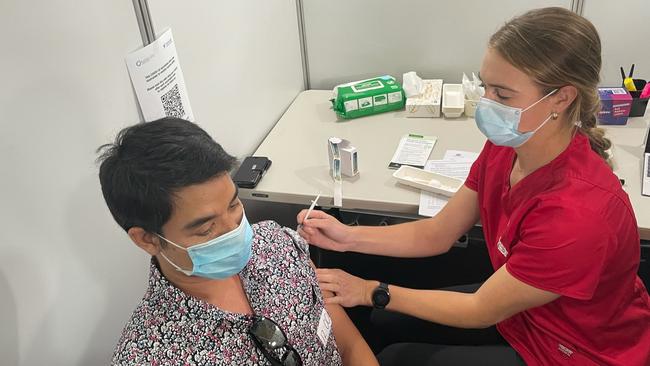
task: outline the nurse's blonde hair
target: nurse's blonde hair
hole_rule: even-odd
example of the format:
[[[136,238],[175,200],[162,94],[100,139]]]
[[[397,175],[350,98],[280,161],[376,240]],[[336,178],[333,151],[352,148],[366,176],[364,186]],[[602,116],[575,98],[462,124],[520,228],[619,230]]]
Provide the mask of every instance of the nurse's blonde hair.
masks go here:
[[[593,24],[583,17],[563,8],[550,7],[530,11],[507,22],[489,39],[489,47],[495,50],[511,64],[533,78],[543,88],[543,94],[549,93],[554,89],[569,85],[574,86],[577,90],[577,96],[566,112],[568,120],[572,124],[578,122],[579,130],[589,137],[591,148],[610,164],[607,151],[611,147],[611,143],[604,135],[604,130],[596,127],[597,115],[600,109],[600,102],[597,88],[600,80],[601,58],[601,45],[599,35]]]

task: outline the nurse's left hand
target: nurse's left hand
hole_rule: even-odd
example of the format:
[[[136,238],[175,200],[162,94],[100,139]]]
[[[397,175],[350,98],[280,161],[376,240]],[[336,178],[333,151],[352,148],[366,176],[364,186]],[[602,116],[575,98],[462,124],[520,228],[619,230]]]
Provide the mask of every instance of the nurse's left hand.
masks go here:
[[[325,304],[339,304],[345,307],[352,307],[360,305],[371,306],[371,295],[374,288],[378,286],[378,281],[368,281],[352,275],[340,269],[317,269],[316,272],[321,289],[327,291],[334,293],[334,297],[325,298]]]

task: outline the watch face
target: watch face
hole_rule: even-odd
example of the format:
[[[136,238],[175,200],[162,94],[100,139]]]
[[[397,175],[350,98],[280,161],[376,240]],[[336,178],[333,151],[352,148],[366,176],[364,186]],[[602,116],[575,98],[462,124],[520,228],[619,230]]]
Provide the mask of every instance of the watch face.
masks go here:
[[[385,307],[388,304],[389,300],[389,296],[387,292],[383,290],[379,289],[380,290],[376,290],[373,294],[373,302],[375,306]]]

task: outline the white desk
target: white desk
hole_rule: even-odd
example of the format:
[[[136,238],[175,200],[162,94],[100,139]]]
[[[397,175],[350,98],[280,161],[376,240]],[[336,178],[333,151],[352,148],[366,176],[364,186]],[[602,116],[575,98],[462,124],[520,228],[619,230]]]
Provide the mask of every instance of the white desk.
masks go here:
[[[447,149],[479,152],[486,139],[476,127],[473,118],[462,117],[457,119],[405,118],[405,111],[391,112],[357,119],[338,121],[329,101],[332,92],[312,90],[301,93],[255,152],[256,156],[268,156],[273,165],[255,189],[240,189],[241,198],[307,205],[320,192],[319,206],[333,206],[333,185],[328,171],[327,148],[327,138],[334,136],[347,139],[358,149],[360,174],[354,178],[343,177],[343,210],[382,213],[395,216],[417,217],[420,191],[397,183],[392,176],[394,170],[386,168],[403,134],[412,133],[437,136],[438,140],[429,159],[441,159]],[[630,119],[627,126],[607,126],[607,134],[614,144],[615,172],[626,181],[625,187],[633,204],[642,238],[650,241],[650,197],[643,197],[640,193],[642,160],[645,136],[650,120],[648,113],[645,118]]]

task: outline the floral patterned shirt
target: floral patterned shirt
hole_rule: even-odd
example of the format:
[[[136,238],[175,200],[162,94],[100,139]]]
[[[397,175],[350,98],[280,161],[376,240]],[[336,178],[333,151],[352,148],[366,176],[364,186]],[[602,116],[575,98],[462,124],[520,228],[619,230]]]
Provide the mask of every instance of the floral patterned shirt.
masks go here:
[[[124,329],[113,356],[112,365],[271,365],[254,343],[248,332],[253,320],[252,316],[225,311],[183,292],[165,279],[152,257],[148,289]],[[279,325],[287,336],[289,343],[299,352],[304,365],[342,365],[332,330],[319,336],[317,332],[324,310],[324,304],[315,273],[309,262],[308,244],[294,231],[270,220],[252,225],[254,233],[251,259],[240,274],[244,289],[254,313],[271,319]]]

